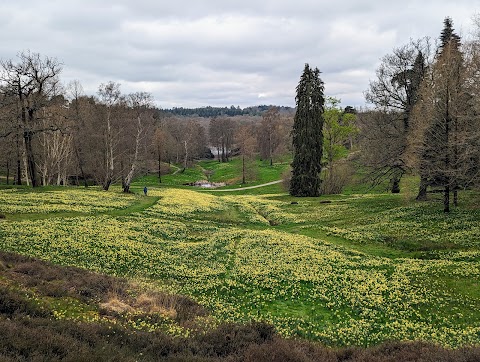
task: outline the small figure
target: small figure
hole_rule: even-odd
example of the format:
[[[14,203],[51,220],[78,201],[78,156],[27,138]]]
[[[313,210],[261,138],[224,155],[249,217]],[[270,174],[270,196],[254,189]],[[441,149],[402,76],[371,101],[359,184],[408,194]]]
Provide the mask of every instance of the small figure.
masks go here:
[[[146,185],[143,190],[145,196],[147,196],[147,190],[148,192]]]

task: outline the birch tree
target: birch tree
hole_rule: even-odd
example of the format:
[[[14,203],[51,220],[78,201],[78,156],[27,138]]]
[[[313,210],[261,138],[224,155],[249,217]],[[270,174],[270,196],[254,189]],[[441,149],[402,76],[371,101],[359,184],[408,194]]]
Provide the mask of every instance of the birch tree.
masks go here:
[[[149,114],[151,117],[151,112],[149,112],[153,105],[153,99],[152,95],[146,92],[139,92],[128,95],[128,102],[132,110],[135,117],[135,122],[136,126],[134,140],[134,150],[131,156],[131,163],[127,175],[123,179],[122,185],[123,187],[123,192],[127,193],[130,192],[130,185],[138,166],[141,144],[142,140],[145,136],[145,119]]]
[[[111,81],[100,85],[97,93],[101,104],[105,106],[105,113],[104,120],[105,124],[104,145],[104,179],[102,184],[103,190],[108,190],[113,181],[115,166],[117,134],[115,131],[113,124],[113,111],[115,106],[118,106],[121,100],[120,84]]]

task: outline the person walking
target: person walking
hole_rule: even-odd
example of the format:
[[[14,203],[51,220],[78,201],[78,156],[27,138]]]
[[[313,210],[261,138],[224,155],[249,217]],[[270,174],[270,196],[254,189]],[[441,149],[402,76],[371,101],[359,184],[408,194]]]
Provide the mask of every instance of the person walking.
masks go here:
[[[148,192],[146,185],[143,190],[145,196],[147,196],[147,190]]]

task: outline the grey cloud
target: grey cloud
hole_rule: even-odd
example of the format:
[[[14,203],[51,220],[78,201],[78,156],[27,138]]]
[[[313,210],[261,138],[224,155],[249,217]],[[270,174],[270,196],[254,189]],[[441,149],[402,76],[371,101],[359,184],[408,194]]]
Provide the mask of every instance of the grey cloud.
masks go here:
[[[311,0],[284,1],[272,0],[236,0],[176,1],[172,2],[141,0],[97,1],[91,0],[41,1],[28,0],[20,2],[0,3],[0,20],[3,30],[0,34],[0,59],[12,59],[19,50],[27,49],[56,57],[64,63],[63,80],[79,79],[84,85],[85,91],[94,94],[100,83],[109,80],[121,82],[123,92],[142,90],[151,91],[160,106],[238,105],[245,106],[264,103],[271,104],[294,105],[295,87],[305,62],[320,68],[328,94],[340,97],[345,105],[364,105],[363,93],[374,73],[381,57],[410,39],[424,36],[439,37],[444,16],[451,15],[456,28],[465,32],[469,30],[472,15],[480,10],[476,1],[464,0],[455,1],[407,0],[400,3],[388,3],[379,0],[345,1],[338,2]]]

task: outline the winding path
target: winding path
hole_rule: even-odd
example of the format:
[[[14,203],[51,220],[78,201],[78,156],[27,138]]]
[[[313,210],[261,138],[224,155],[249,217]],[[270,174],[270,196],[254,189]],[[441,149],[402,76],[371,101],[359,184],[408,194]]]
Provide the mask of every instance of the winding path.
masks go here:
[[[251,189],[258,188],[271,185],[277,184],[282,182],[284,180],[278,180],[274,181],[263,184],[251,186],[238,188],[232,189],[201,189],[196,191],[222,192],[230,192],[241,191]]]

